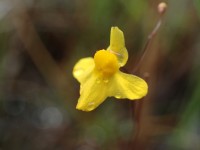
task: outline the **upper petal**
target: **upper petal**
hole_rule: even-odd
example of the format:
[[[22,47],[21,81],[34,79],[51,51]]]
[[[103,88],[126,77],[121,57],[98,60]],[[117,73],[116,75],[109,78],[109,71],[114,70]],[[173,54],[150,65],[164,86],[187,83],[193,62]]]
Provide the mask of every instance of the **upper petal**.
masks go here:
[[[88,57],[86,58],[80,59],[76,64],[73,69],[73,76],[81,83],[83,83],[90,75],[93,70],[95,65],[94,63],[94,59],[92,57]]]
[[[82,83],[81,86],[81,94],[76,107],[77,109],[85,111],[89,111],[93,110],[101,104],[107,97],[108,96],[107,85],[104,81],[99,79],[97,75],[94,72],[83,85]]]
[[[117,98],[127,98],[131,100],[138,99],[142,98],[143,97],[147,94],[148,90],[148,86],[146,82],[142,79],[136,76],[127,74],[120,71],[118,71],[113,78],[112,83],[110,86],[109,91],[109,96],[113,96]]]
[[[124,66],[126,63],[128,59],[128,54],[127,50],[125,46],[125,41],[123,32],[117,27],[113,27],[111,28],[110,39],[110,46],[108,47],[108,51],[109,50],[115,54],[116,54],[117,57],[119,62],[120,66]]]

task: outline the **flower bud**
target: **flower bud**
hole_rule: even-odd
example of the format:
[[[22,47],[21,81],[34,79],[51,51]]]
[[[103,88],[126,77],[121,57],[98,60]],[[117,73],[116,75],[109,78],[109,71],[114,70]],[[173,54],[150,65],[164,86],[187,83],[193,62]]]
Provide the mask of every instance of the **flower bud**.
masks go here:
[[[167,4],[165,2],[161,2],[160,4],[159,2],[158,9],[159,14],[164,14],[167,8]]]

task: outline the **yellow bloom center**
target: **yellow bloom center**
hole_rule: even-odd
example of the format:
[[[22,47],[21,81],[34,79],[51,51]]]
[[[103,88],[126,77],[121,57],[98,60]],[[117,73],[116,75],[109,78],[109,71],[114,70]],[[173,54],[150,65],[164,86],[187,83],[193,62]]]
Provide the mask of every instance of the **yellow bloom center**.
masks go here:
[[[94,56],[95,67],[98,72],[104,77],[109,77],[113,75],[119,68],[119,66],[118,61],[116,56],[108,51],[104,50],[100,50],[96,52]]]

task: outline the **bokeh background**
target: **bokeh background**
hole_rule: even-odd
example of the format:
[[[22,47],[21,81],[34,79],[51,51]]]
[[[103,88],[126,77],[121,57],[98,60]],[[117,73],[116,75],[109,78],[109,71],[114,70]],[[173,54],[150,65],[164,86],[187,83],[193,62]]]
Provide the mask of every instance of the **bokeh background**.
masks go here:
[[[162,19],[162,24],[156,35],[151,41],[143,56],[144,47],[148,37],[158,21],[159,17],[156,6],[162,1],[156,0],[0,0],[0,150],[200,150],[200,37],[200,0],[166,0],[168,8]],[[79,94],[79,84],[72,76],[73,65],[81,58],[91,56],[98,50],[108,47],[110,30],[111,26],[117,26],[124,32],[129,56],[128,62],[122,71],[135,74],[145,79],[149,85],[149,92],[146,97],[138,101],[120,100],[109,98],[93,112],[83,112],[75,109]],[[142,62],[138,64],[143,55]]]

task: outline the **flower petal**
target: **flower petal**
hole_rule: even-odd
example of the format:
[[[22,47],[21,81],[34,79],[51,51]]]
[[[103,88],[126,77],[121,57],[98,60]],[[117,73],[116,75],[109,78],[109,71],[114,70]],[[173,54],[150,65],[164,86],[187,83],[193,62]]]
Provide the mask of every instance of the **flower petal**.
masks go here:
[[[107,84],[102,81],[99,80],[97,75],[94,72],[83,85],[82,83],[81,86],[81,94],[77,104],[76,108],[83,111],[91,111],[95,109],[97,107],[107,98],[108,94],[107,88]]]
[[[109,51],[113,52],[117,56],[120,66],[124,66],[126,63],[128,59],[128,54],[127,50],[125,46],[125,41],[123,32],[117,27],[113,27],[111,28],[110,39],[110,46],[108,48]]]
[[[95,66],[94,61],[95,60],[91,57],[87,57],[87,58],[80,59],[76,64],[73,69],[73,76],[81,83],[83,83],[89,76],[93,70],[94,66]]]
[[[123,98],[127,98],[131,100],[138,99],[139,99],[145,96],[146,95],[148,90],[148,86],[146,82],[142,79],[136,76],[123,73],[120,71],[117,73],[116,73],[112,81],[112,85],[111,83],[109,91],[109,96],[114,96],[115,98],[119,98],[119,99]]]

